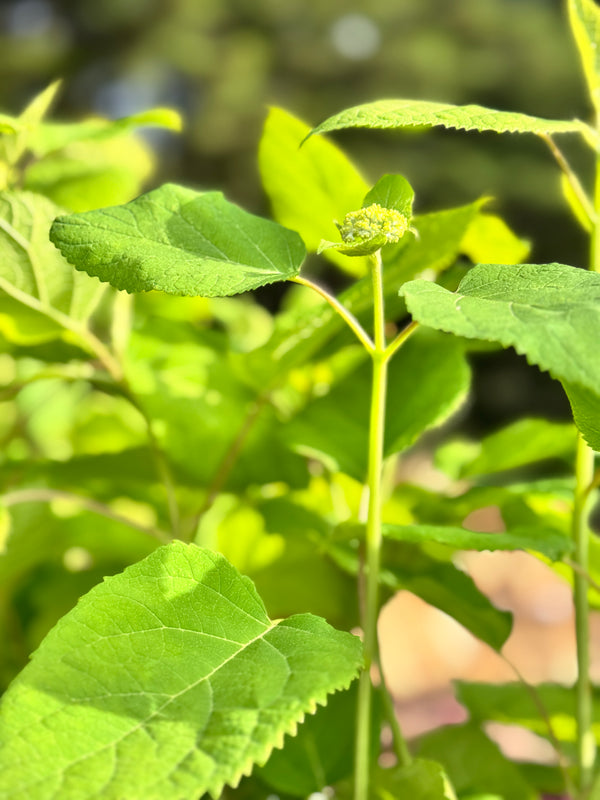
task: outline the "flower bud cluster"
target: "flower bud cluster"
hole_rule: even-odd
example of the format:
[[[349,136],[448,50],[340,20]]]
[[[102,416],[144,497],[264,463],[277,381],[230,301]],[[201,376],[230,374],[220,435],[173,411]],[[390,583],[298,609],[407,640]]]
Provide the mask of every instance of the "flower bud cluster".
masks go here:
[[[405,216],[395,209],[385,208],[375,203],[367,207],[346,214],[342,223],[336,223],[343,241],[348,243],[355,242],[364,242],[375,238],[379,239],[384,238],[386,243],[398,242],[407,231],[409,222]]]

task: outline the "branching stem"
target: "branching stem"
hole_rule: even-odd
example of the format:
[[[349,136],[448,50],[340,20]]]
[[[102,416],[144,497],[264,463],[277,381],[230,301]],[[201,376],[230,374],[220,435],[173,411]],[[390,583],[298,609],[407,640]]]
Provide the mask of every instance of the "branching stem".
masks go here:
[[[27,503],[48,503],[58,500],[65,500],[76,504],[86,510],[140,531],[164,543],[168,542],[172,539],[167,533],[157,528],[145,526],[130,518],[113,511],[110,507],[93,499],[66,491],[44,488],[34,488],[13,491],[0,496],[0,503],[6,507]]]
[[[369,353],[373,353],[375,345],[373,341],[366,332],[354,315],[333,296],[317,284],[308,279],[296,275],[291,281],[310,288],[321,296],[345,321]]]

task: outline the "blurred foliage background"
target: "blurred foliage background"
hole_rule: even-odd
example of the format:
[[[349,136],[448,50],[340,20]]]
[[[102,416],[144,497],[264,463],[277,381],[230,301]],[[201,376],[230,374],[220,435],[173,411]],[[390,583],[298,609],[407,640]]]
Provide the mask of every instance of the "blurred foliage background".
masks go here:
[[[385,97],[413,97],[460,103],[472,102],[554,118],[587,117],[589,110],[561,0],[370,0],[222,0],[4,0],[0,8],[0,108],[14,113],[56,76],[65,80],[56,115],[67,120],[94,113],[116,118],[156,105],[172,105],[181,111],[187,124],[182,137],[152,130],[152,144],[160,150],[160,168],[152,184],[168,179],[199,187],[221,188],[229,198],[256,212],[266,212],[254,158],[267,106],[276,103],[314,124],[344,107]],[[584,265],[587,258],[585,238],[564,207],[556,167],[543,143],[533,137],[503,137],[440,131],[422,133],[347,132],[337,138],[373,182],[384,172],[401,172],[415,185],[418,212],[469,202],[482,194],[496,198],[494,210],[502,214],[519,235],[533,241],[532,260]],[[513,354],[495,356],[477,392],[480,416],[507,419],[524,410],[513,406],[515,393],[508,377],[515,369]],[[534,412],[540,390],[551,413],[561,415],[568,410],[562,395],[545,377],[526,369],[519,371],[519,403],[530,394]],[[589,165],[577,142],[561,141],[585,178]]]

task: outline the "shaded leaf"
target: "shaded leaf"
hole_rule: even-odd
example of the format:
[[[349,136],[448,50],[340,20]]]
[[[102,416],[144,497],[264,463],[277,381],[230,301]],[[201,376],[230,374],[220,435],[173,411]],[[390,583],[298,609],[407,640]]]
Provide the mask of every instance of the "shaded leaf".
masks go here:
[[[457,681],[456,686],[457,698],[467,709],[472,719],[479,722],[493,721],[521,726],[552,742],[553,737],[567,748],[572,747],[570,754],[575,755],[577,706],[576,691],[575,687],[548,683],[537,685],[532,690],[520,683],[495,684]],[[600,716],[600,693],[596,687],[593,691],[593,704],[592,717],[597,720]],[[549,730],[548,721],[552,727],[552,735]]]
[[[144,560],[91,590],[46,638],[30,664],[12,684],[3,699],[0,789],[15,798],[81,800],[102,794],[108,800],[141,795],[151,800],[173,795],[192,800],[207,791],[217,798],[225,784],[236,784],[255,762],[264,762],[275,745],[331,692],[348,686],[363,661],[359,639],[334,630],[319,618],[303,614],[275,624],[269,620],[250,580],[241,577],[219,554],[177,542],[158,549]]]
[[[589,126],[578,120],[568,121],[548,120],[520,113],[499,111],[476,105],[459,106],[421,100],[399,99],[391,99],[372,102],[347,109],[329,118],[313,129],[310,135],[324,133],[347,128],[373,128],[432,127],[439,126],[463,130],[494,131],[500,133],[544,133],[548,134],[576,132],[594,135]]]
[[[570,403],[575,423],[590,447],[600,453],[600,395],[599,391],[593,392],[586,388],[570,383],[565,383],[564,388]]]
[[[469,575],[455,567],[451,562],[432,557],[419,546],[386,539],[384,543],[383,566],[380,579],[382,586],[394,592],[407,590],[454,619],[475,636],[495,649],[500,650],[510,634],[512,626],[512,614],[495,608],[489,600],[477,587]],[[336,546],[330,549],[331,555],[343,569],[354,575],[359,572],[359,561],[356,548]],[[356,536],[356,526],[352,526],[346,533]]]
[[[538,796],[520,773],[518,767],[507,759],[500,751],[496,744],[490,741],[478,727],[471,722],[460,726],[448,726],[437,730],[423,737],[418,745],[418,755],[423,758],[434,759],[442,763],[454,788],[459,796],[481,795],[497,795],[504,800],[535,800]]]
[[[50,238],[75,267],[129,292],[161,290],[171,294],[214,297],[236,294],[295,276],[299,270],[305,255],[304,245],[298,234],[270,221],[255,216],[230,203],[218,192],[199,193],[181,186],[167,184],[125,205],[60,217],[53,223]]]
[[[461,343],[449,337],[413,336],[396,354],[389,367],[385,441],[384,450],[386,456],[407,448],[426,430],[442,422],[459,407],[466,397],[469,387],[470,373]],[[301,451],[322,457],[333,470],[340,470],[362,482],[366,477],[371,370],[371,363],[365,363],[334,386],[326,396],[313,401],[288,424],[285,435],[287,441]]]
[[[449,465],[452,451],[456,452],[456,447],[463,446],[462,458],[451,467],[452,476],[457,478],[462,477],[493,474],[553,458],[573,457],[576,444],[576,430],[571,423],[560,423],[538,418],[523,418],[485,437],[479,442],[460,443],[452,442],[440,448],[436,454],[436,460],[441,466],[444,462]]]
[[[295,736],[286,738],[283,750],[274,750],[265,766],[257,769],[254,774],[276,791],[298,797],[305,797],[347,777],[352,774],[357,687],[354,683],[349,690],[334,694],[325,706],[318,709],[314,715],[306,717]],[[374,741],[378,735],[374,732]]]
[[[384,770],[380,769],[375,772],[370,796],[379,800],[394,800],[405,797],[411,800],[456,800],[456,796],[450,785],[442,765],[434,761],[422,759],[414,759],[410,765]]]
[[[478,588],[470,576],[450,563],[427,557],[423,554],[413,554],[412,564],[404,547],[397,553],[390,553],[391,542],[387,541],[386,546],[385,566],[382,572],[382,583],[396,591],[401,590],[409,591],[430,605],[450,616],[481,641],[499,652],[512,631],[512,616],[509,612],[498,610]]]
[[[533,550],[546,556],[552,560],[559,560],[573,549],[571,539],[554,530],[517,528],[500,533],[480,533],[453,526],[417,525],[393,525],[385,524],[383,528],[383,536],[400,541],[418,543],[435,542],[459,550],[493,551],[498,550]]]

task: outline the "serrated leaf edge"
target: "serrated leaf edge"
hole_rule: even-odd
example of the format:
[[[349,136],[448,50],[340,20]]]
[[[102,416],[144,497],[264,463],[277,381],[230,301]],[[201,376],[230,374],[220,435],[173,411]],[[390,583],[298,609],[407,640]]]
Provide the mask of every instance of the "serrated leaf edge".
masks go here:
[[[243,777],[248,777],[256,766],[264,766],[274,749],[281,750],[285,745],[285,737],[297,735],[298,728],[304,721],[307,714],[315,714],[319,707],[327,706],[327,698],[336,692],[346,690],[358,676],[358,671],[354,677],[311,699],[309,706],[306,710],[302,711],[298,717],[291,720],[285,728],[279,731],[274,743],[266,745],[262,753],[256,757],[249,757],[244,765],[239,770],[231,780],[222,781],[207,790],[214,800],[217,800],[226,785],[236,789]]]

